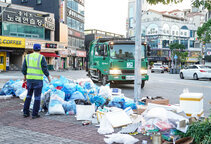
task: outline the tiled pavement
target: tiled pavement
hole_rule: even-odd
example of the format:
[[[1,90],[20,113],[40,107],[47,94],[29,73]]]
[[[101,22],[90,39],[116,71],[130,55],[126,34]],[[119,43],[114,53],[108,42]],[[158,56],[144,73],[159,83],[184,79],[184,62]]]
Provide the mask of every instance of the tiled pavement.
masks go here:
[[[52,115],[48,116],[44,113],[40,113],[42,118],[36,119],[31,119],[31,117],[27,118],[23,118],[21,110],[23,106],[23,102],[17,98],[13,98],[9,100],[0,100],[0,144],[24,144],[22,143],[31,144],[104,144],[104,136],[97,133],[97,126],[93,125],[82,126],[81,122],[76,120],[75,115]],[[134,136],[140,140],[138,143],[142,143],[142,140],[147,140],[148,144],[151,143],[150,139],[139,134],[139,135]]]

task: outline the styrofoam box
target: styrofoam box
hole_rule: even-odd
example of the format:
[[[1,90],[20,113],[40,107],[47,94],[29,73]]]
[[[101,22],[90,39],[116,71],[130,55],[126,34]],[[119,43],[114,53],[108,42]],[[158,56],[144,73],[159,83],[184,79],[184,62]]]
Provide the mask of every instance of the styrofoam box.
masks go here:
[[[201,114],[199,113],[203,112],[203,94],[201,93],[184,93],[180,95],[180,106],[184,111],[187,114]]]
[[[122,89],[116,88],[111,88],[112,94],[113,95],[120,95],[122,91],[120,90]]]

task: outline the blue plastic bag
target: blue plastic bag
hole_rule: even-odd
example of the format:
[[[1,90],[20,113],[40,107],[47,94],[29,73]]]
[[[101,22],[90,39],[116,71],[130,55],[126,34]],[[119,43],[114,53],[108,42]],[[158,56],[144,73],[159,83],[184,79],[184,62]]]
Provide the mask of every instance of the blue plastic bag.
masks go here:
[[[60,97],[60,99],[61,97],[63,101],[65,98],[65,93],[63,91],[55,89],[53,89],[51,93],[51,95],[56,95]]]
[[[61,89],[64,93],[65,91],[65,101],[67,101],[71,98],[72,94],[76,91],[76,87],[74,83],[65,83],[62,89]]]
[[[77,114],[76,113],[76,104],[74,100],[71,100],[67,102],[65,101],[62,106],[63,106],[63,107],[65,111],[65,113]]]
[[[64,78],[66,77],[60,76],[60,79],[53,79],[51,82],[55,88],[56,87],[58,86],[62,87],[65,85],[63,84],[69,83],[68,79]]]
[[[10,81],[6,82],[2,89],[2,92],[6,95],[15,95],[15,92],[12,86],[13,82],[14,83],[16,82],[12,80],[8,80]]]
[[[111,107],[115,107],[122,108],[123,110],[125,102],[125,101],[124,97],[118,96],[115,97],[114,96],[110,102],[109,102],[108,106]]]
[[[126,100],[123,106],[123,109],[127,109],[125,108],[130,107],[133,109],[137,109],[136,105],[133,100]]]
[[[92,88],[92,84],[89,82],[85,82],[84,85],[84,89],[90,90]]]
[[[96,95],[98,96],[94,96],[90,97],[90,101],[93,105],[94,102],[97,107],[104,105],[106,103],[106,99],[104,97],[100,96]]]
[[[81,99],[82,100],[86,100],[84,96],[81,92],[78,91],[74,92],[71,96],[71,100]]]

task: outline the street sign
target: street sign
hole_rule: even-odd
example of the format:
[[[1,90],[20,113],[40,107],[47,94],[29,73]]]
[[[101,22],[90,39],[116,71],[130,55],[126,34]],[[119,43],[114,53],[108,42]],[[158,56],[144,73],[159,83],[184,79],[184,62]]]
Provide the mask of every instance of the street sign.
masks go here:
[[[178,57],[175,53],[174,59],[177,59]]]

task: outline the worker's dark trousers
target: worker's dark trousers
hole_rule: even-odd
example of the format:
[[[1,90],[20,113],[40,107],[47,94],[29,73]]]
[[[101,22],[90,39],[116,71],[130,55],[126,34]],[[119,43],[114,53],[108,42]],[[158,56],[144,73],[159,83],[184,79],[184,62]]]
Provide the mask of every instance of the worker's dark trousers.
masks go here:
[[[27,89],[28,91],[27,96],[25,100],[23,112],[25,114],[29,114],[29,109],[31,101],[33,94],[34,92],[34,102],[32,116],[34,116],[38,115],[38,114],[40,107],[41,94],[43,85],[43,81],[39,80],[27,80]]]

